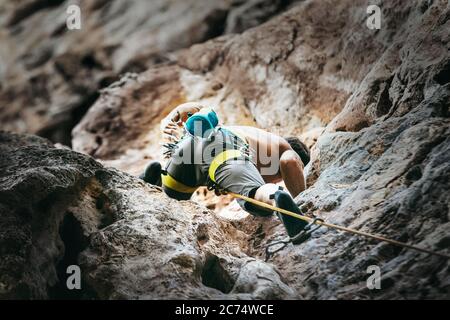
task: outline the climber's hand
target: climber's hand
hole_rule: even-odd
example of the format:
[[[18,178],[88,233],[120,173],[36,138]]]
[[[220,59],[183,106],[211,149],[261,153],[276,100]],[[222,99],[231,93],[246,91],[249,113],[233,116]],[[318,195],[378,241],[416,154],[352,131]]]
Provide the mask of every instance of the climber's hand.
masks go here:
[[[187,120],[190,115],[195,113],[199,111],[203,106],[200,105],[196,103],[187,103],[179,106],[171,112],[161,121],[161,130],[163,131],[169,126],[172,124],[176,124],[176,125],[181,127]]]
[[[182,130],[181,129],[182,127],[180,121],[179,123],[173,122],[169,122],[165,127],[163,130],[163,133],[165,137],[171,141],[176,141],[180,139],[182,134]]]
[[[172,122],[171,122],[167,124],[163,130],[163,132],[167,134],[171,134],[175,131],[179,129],[181,127],[178,123]]]

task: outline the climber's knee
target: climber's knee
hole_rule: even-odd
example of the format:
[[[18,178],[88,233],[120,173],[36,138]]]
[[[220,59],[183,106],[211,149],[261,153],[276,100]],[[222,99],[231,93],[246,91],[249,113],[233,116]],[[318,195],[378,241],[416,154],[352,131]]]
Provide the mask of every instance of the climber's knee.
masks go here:
[[[285,171],[285,172],[289,171],[293,169],[299,169],[297,168],[303,169],[303,164],[300,158],[295,151],[291,150],[287,150],[281,155],[280,160],[280,167],[282,172]]]
[[[293,197],[295,197],[307,187],[304,180],[304,175],[303,171],[304,167],[300,157],[297,153],[292,150],[289,150],[284,152],[280,158],[280,168],[281,176],[287,188]]]

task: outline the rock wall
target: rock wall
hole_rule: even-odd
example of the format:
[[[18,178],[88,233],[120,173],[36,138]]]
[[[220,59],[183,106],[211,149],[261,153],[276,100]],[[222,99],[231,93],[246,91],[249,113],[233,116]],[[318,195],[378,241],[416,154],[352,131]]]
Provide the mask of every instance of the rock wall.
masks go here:
[[[111,87],[106,90],[73,132],[75,148],[133,173],[146,161],[156,155],[155,142],[160,138],[152,129],[161,117],[168,112],[164,107],[192,100],[199,100],[215,107],[226,124],[253,124],[285,135],[297,133],[314,145],[312,163],[306,168],[309,188],[296,199],[305,211],[333,222],[439,250],[448,249],[448,198],[442,190],[448,190],[448,163],[449,59],[449,8],[447,3],[437,1],[432,4],[418,1],[383,2],[383,28],[377,32],[364,27],[366,1],[348,2],[306,1],[261,26],[238,35],[221,37],[179,52],[176,64],[170,67],[152,68],[132,79],[124,79],[123,88]],[[297,247],[288,247],[272,261],[301,295],[306,298],[428,298],[448,296],[448,261],[323,229],[312,241]],[[283,228],[274,221],[262,222],[248,216],[238,223],[251,236],[251,251],[262,259],[264,245],[283,235]],[[384,274],[381,291],[369,291],[365,285],[367,266],[377,264]],[[113,131],[102,123],[121,122],[115,129],[123,139],[117,140]],[[120,112],[109,114],[104,111],[113,109],[117,100]],[[136,125],[144,116],[148,117],[145,125]],[[122,120],[131,114],[139,114],[130,121]],[[125,140],[131,141],[132,151],[124,146]],[[166,80],[170,82],[171,91],[165,91]],[[419,278],[422,289],[417,288],[416,283]],[[154,90],[143,90],[148,84]],[[139,92],[137,101],[132,98]]]
[[[402,42],[409,40],[405,34],[411,30],[411,24],[422,31],[423,26],[417,24],[424,16],[416,2],[385,3],[383,7],[384,13],[384,27],[379,31],[368,29],[365,24],[367,1],[305,1],[259,27],[251,29],[240,35],[227,35],[177,52],[175,65],[152,68],[141,74],[123,78],[120,82],[103,90],[100,98],[73,131],[73,148],[103,160],[116,160],[120,158],[125,163],[116,163],[121,169],[133,172],[132,164],[138,161],[135,150],[148,156],[157,154],[152,147],[159,138],[156,131],[150,132],[160,120],[177,104],[187,101],[198,100],[214,107],[219,111],[221,120],[228,124],[256,125],[283,135],[309,135],[330,123],[342,110],[351,96],[354,101],[363,80],[380,60]],[[381,77],[370,93],[375,103],[386,96]],[[411,37],[417,43],[422,38],[411,31]],[[344,130],[337,121],[332,130]],[[360,123],[355,129],[363,128]],[[436,57],[443,52],[435,52]]]
[[[0,3],[0,82],[0,118],[2,129],[37,134],[67,145],[71,143],[70,132],[98,97],[98,90],[112,83],[128,72],[141,72],[153,65],[172,64],[171,52],[227,33],[236,33],[257,25],[284,10],[294,1],[290,0],[269,1],[265,0],[179,0],[175,1],[157,0],[153,1],[139,0],[124,1],[86,0],[71,1],[57,0],[5,0]],[[66,26],[67,10],[70,4],[78,4],[81,10],[81,30],[68,30]]]
[[[298,298],[297,293],[285,284],[277,270],[272,266],[246,254],[246,241],[248,236],[228,222],[220,220],[204,207],[191,201],[177,202],[170,199],[159,189],[146,184],[139,179],[113,169],[107,169],[88,156],[65,149],[55,148],[49,141],[35,137],[0,132],[0,207],[1,211],[0,246],[0,298],[23,298],[144,299],[205,299],[209,298],[236,299],[279,299]],[[78,264],[82,271],[82,290],[68,291],[65,285],[67,266]]]
[[[156,63],[150,54],[132,61],[145,64],[138,68],[120,69],[117,61],[109,57],[116,80],[118,72],[131,71],[102,90],[98,99],[72,131],[72,149],[97,159],[65,149],[54,148],[49,142],[36,137],[1,133],[0,179],[1,237],[2,258],[0,264],[1,297],[56,297],[66,294],[61,285],[63,266],[76,262],[81,265],[86,289],[79,298],[217,298],[391,299],[450,298],[450,266],[448,260],[322,228],[307,242],[295,247],[290,245],[267,263],[262,262],[265,244],[284,237],[284,230],[276,218],[259,218],[243,215],[229,206],[230,215],[215,215],[199,203],[169,200],[157,189],[133,178],[149,159],[158,158],[159,150],[158,122],[177,104],[195,99],[215,107],[223,123],[255,125],[282,135],[298,135],[312,147],[312,160],[306,168],[308,189],[295,199],[305,213],[321,217],[330,222],[381,235],[449,254],[450,124],[450,7],[447,1],[377,1],[382,9],[382,29],[372,31],[365,26],[369,1],[309,1],[295,3],[250,1],[229,8],[223,32],[184,44],[156,50],[170,59],[167,63]],[[0,111],[3,127],[20,131],[16,124],[26,120],[24,102],[11,98],[22,94],[11,94],[2,84],[0,96],[6,104]],[[370,265],[379,265],[382,277],[381,290],[369,290],[366,285]],[[226,204],[202,192],[196,197],[212,208]],[[55,8],[38,12],[10,26],[27,24]],[[140,39],[142,25],[136,25],[131,39]],[[258,3],[267,3],[264,10],[254,10]],[[117,50],[127,53],[126,40]],[[103,73],[94,69],[91,74],[100,77]],[[53,58],[45,63],[46,68],[54,62]],[[94,91],[110,81],[94,86]],[[245,30],[266,20],[264,24]]]

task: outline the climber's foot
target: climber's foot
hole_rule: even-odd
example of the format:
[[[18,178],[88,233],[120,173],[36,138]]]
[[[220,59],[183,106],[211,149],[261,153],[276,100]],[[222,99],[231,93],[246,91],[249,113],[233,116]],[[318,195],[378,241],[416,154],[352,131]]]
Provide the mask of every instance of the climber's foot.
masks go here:
[[[299,244],[305,241],[310,237],[310,233],[304,231],[305,227],[309,224],[307,222],[281,213],[277,213],[278,216],[283,223],[286,229],[288,234],[291,239],[293,244]],[[273,196],[277,207],[302,215],[302,213],[290,195],[286,192],[282,190],[277,190]]]
[[[160,162],[158,161],[151,161],[147,166],[143,173],[138,177],[140,178],[146,182],[154,185],[161,186],[161,172],[162,168]]]
[[[292,237],[291,238],[291,242],[295,245],[301,244],[302,243],[309,239],[311,237],[311,233],[305,230],[301,230],[296,236]]]

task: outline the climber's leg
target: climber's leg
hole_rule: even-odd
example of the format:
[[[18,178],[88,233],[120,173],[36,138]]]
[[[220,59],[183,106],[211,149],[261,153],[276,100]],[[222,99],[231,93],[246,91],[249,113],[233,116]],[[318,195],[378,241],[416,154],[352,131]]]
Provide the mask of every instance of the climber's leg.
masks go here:
[[[283,223],[290,238],[297,236],[301,232],[302,232],[308,223],[306,221],[298,219],[288,215],[277,213],[278,216]],[[282,190],[279,190],[274,193],[274,198],[276,206],[283,209],[296,213],[300,215],[303,215],[301,211],[295,203],[292,197],[286,192]],[[294,244],[298,244],[302,242],[307,239],[300,239],[297,241],[293,241]]]
[[[139,177],[140,178],[146,182],[154,185],[161,186],[161,172],[162,168],[160,162],[158,161],[151,161],[147,166],[144,171]]]
[[[305,190],[306,186],[305,181],[303,170],[304,168],[303,163],[299,156],[295,151],[291,150],[287,150],[281,155],[280,160],[280,167],[281,175],[286,187],[294,198],[301,192]]]
[[[273,199],[272,195],[281,188],[277,185],[272,183],[268,183],[263,185],[256,190],[254,194],[254,199],[271,205],[276,206],[276,204]]]
[[[262,202],[301,214],[299,209],[292,198],[287,192],[280,190],[278,185],[270,183],[265,184],[255,165],[248,161],[236,160],[231,160],[221,165],[215,173],[216,183],[222,188],[229,191],[249,197]],[[278,214],[286,229],[288,234],[291,238],[297,235],[308,224],[303,221],[286,215]],[[261,207],[241,199],[237,199],[238,202],[244,210],[256,216],[268,216],[272,215],[273,211]]]
[[[255,165],[247,160],[229,160],[220,166],[215,173],[215,180],[218,185],[225,190],[229,191],[252,198],[256,198],[255,194],[259,189],[266,190],[265,192],[259,194],[267,196],[264,202],[268,201],[273,204],[273,200],[269,200],[270,191],[270,187],[266,187],[270,184],[266,185]],[[255,216],[268,216],[272,215],[272,211],[260,207],[241,199],[237,199],[237,201],[244,210]],[[278,187],[274,185],[272,194]],[[262,201],[262,197],[258,199]]]
[[[302,215],[301,211],[295,203],[292,197],[286,192],[280,189],[280,187],[274,184],[267,184],[260,187],[256,192],[254,198],[259,201],[261,201],[292,212]],[[292,238],[299,234],[305,227],[308,223],[302,220],[277,212],[276,213],[283,223],[290,238]],[[294,242],[295,245],[299,243]]]

